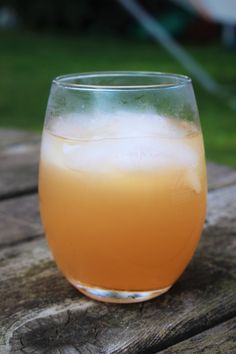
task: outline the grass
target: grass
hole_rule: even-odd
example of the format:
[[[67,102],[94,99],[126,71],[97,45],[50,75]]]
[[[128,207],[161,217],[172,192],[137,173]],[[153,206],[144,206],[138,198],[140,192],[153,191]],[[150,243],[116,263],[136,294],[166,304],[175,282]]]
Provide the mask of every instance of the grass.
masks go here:
[[[0,60],[0,126],[11,127],[41,131],[51,81],[55,76],[67,73],[106,70],[144,70],[174,72],[188,74],[184,68],[178,63],[163,49],[155,43],[103,37],[82,37],[78,35],[65,35],[39,34],[27,32],[0,32],[1,53]],[[194,82],[195,91],[199,107],[204,136],[207,155],[208,159],[236,167],[236,111],[228,107],[225,101],[208,94]],[[186,48],[209,73],[224,85],[236,89],[236,53],[224,48],[219,44],[204,45]]]

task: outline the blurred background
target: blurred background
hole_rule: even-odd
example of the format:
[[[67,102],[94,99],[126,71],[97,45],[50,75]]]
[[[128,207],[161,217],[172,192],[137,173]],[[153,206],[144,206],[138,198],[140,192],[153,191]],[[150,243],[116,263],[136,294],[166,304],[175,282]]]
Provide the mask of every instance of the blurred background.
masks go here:
[[[0,127],[11,127],[37,131],[41,132],[51,82],[54,77],[63,74],[92,71],[123,70],[161,71],[186,74],[192,77],[199,108],[208,159],[217,162],[236,167],[236,0],[177,0],[173,1],[163,0],[48,0],[0,0]],[[203,71],[203,79],[199,82],[195,65]]]

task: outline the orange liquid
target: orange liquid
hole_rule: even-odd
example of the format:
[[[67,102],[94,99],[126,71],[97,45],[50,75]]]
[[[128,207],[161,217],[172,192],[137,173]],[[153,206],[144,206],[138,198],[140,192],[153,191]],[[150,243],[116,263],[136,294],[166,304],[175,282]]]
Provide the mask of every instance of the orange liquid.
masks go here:
[[[180,141],[198,156],[197,164],[189,166],[174,160],[170,164],[144,168],[136,166],[133,169],[118,167],[108,161],[101,170],[81,168],[77,165],[73,169],[69,163],[63,164],[63,145],[77,147],[76,155],[84,145],[94,148],[100,144],[108,144],[107,149],[109,151],[109,141],[93,142],[70,141],[45,131],[42,146],[40,173],[40,192],[41,214],[48,241],[58,266],[70,281],[101,288],[120,290],[150,290],[161,289],[172,285],[181,274],[189,262],[198,243],[204,222],[206,203],[206,182],[204,153],[202,145],[202,138],[199,132],[183,137]],[[170,140],[174,151],[181,138]],[[145,159],[145,155],[139,155],[139,160]],[[51,157],[47,156],[50,149]],[[154,154],[151,158],[158,159]]]

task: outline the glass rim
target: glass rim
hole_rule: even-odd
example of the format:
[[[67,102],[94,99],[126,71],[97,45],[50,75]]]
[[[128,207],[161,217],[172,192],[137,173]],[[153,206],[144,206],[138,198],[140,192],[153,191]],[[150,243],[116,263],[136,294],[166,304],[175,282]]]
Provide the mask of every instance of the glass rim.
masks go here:
[[[192,83],[191,78],[185,75],[172,73],[149,71],[99,71],[97,72],[92,72],[76,73],[64,75],[60,75],[53,79],[52,83],[60,87],[67,89],[77,90],[100,91],[121,91],[154,90],[160,90],[167,89],[180,88]],[[72,80],[100,78],[119,78],[117,77],[132,78],[137,77],[141,78],[162,79],[173,79],[173,83],[147,83],[139,85],[114,85],[98,84],[76,83]]]

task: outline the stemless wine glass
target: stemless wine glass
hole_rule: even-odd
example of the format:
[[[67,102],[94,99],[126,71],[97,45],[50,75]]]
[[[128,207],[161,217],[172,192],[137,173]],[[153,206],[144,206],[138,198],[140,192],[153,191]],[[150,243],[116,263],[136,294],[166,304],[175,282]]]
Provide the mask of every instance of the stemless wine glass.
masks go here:
[[[42,218],[48,242],[58,266],[70,283],[83,293],[94,299],[110,302],[138,302],[147,300],[166,292],[175,282],[187,266],[197,246],[204,222],[206,205],[206,175],[203,142],[196,103],[190,79],[181,75],[150,72],[103,72],[68,75],[58,77],[53,81],[47,109],[42,141],[40,171],[40,201]]]

